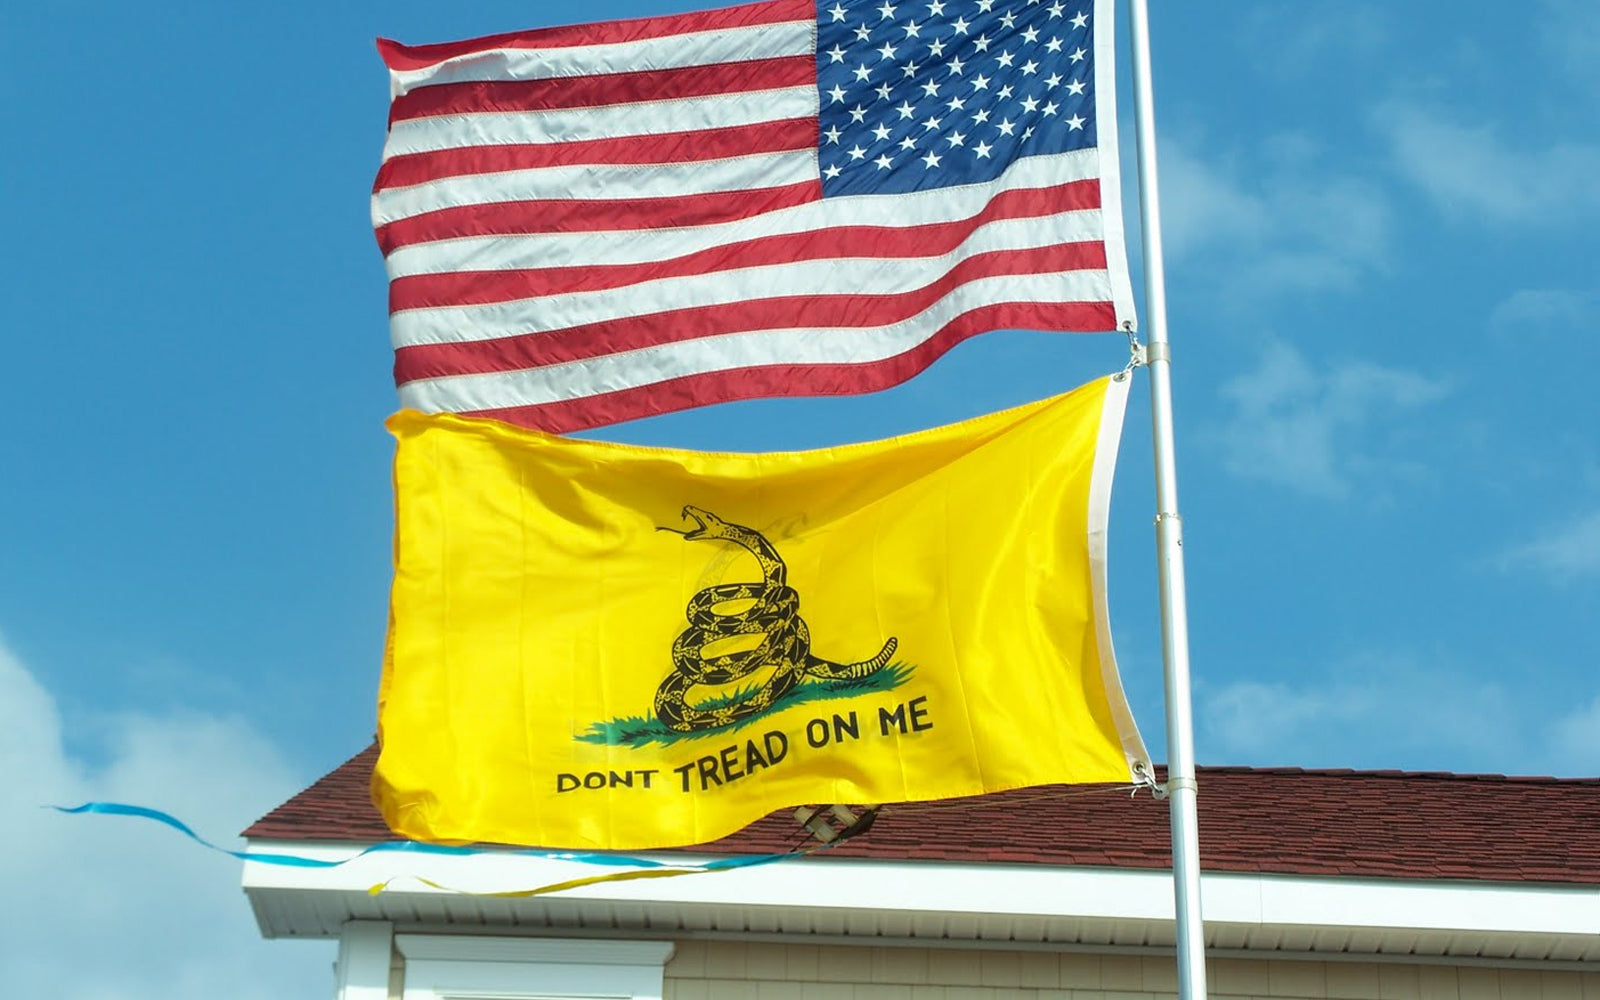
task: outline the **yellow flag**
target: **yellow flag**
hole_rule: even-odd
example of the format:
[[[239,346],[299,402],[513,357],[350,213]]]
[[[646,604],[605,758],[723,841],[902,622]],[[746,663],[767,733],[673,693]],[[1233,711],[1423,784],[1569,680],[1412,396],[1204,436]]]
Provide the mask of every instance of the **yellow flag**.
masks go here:
[[[570,439],[485,421],[404,411],[394,416],[397,529],[390,646],[381,687],[374,798],[391,828],[413,840],[633,850],[700,843],[730,833],[773,809],[801,804],[866,804],[954,797],[1047,783],[1127,781],[1148,764],[1117,675],[1105,612],[1105,522],[1128,381],[1111,376],[1055,398],[945,427],[871,443],[792,453],[701,453]]]

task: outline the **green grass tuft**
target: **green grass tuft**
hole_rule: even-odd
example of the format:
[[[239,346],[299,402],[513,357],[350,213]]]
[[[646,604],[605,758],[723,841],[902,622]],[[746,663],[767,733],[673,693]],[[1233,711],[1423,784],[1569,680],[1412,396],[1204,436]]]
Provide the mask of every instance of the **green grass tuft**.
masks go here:
[[[653,715],[621,717],[591,724],[589,729],[574,738],[578,741],[592,744],[639,747],[655,743],[668,746],[681,742],[729,735],[761,721],[771,714],[796,705],[894,690],[909,680],[915,670],[915,666],[896,661],[858,679],[829,680],[807,676],[786,695],[776,701],[767,711],[729,725],[706,730],[682,733],[670,729]],[[700,703],[697,707],[709,709],[745,700],[758,686],[751,685]]]

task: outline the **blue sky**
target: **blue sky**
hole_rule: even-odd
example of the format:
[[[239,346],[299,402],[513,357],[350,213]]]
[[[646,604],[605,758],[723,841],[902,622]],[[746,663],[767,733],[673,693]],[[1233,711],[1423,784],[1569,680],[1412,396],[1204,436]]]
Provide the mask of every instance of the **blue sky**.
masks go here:
[[[330,948],[256,941],[235,864],[126,821],[58,818],[35,807],[102,796],[170,809],[224,838],[370,741],[390,567],[389,441],[381,422],[394,407],[382,266],[367,216],[387,110],[387,81],[371,40],[437,41],[570,20],[569,8],[497,2],[446,5],[388,1],[265,6],[38,4],[12,10],[0,41],[8,264],[2,273],[10,416],[0,450],[0,765],[15,778],[0,795],[0,814],[16,836],[0,858],[0,934],[9,944],[0,992],[136,997],[230,995],[325,995]],[[1600,411],[1592,384],[1600,346],[1600,15],[1589,1],[1157,4],[1152,20],[1199,757],[1202,763],[1600,775]],[[610,429],[602,437],[699,447],[784,448],[882,436],[1048,395],[1123,364],[1121,337],[995,334],[969,342],[905,387],[865,398],[744,403]],[[1125,682],[1152,749],[1163,752],[1147,395],[1140,382],[1123,442],[1112,539],[1113,618]],[[668,0],[594,0],[585,15],[605,19],[685,8]],[[1123,140],[1133,148],[1124,58]],[[60,991],[69,964],[82,994]]]

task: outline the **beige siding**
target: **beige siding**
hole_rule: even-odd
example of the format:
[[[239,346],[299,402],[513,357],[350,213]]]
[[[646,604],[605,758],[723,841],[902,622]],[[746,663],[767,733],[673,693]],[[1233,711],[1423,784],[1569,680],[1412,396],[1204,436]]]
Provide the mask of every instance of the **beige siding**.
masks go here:
[[[1171,959],[1104,955],[761,943],[682,941],[666,969],[665,1000],[1154,1000],[1175,996],[1175,970]],[[1600,1000],[1600,974],[1388,963],[1285,961],[1222,959],[1208,963],[1211,1000],[1282,1000],[1299,997],[1320,1000]]]

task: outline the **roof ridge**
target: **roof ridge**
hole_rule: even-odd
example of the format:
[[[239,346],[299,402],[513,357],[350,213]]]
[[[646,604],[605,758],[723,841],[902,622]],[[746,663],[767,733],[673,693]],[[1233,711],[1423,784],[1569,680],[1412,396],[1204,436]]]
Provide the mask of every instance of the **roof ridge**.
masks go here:
[[[1236,774],[1301,775],[1323,777],[1385,778],[1415,780],[1474,781],[1503,783],[1600,785],[1600,776],[1588,777],[1570,777],[1531,775],[1510,775],[1488,772],[1457,772],[1433,770],[1331,768],[1311,768],[1296,766],[1196,765],[1197,774]],[[1154,766],[1158,776],[1163,775],[1166,769],[1163,763]]]
[[[1600,778],[1513,777],[1418,771],[1201,766],[1199,808],[1201,865],[1206,870],[1325,877],[1600,885]],[[1040,786],[965,798],[892,804],[869,833],[837,846],[830,856],[971,864],[1022,863],[1142,869],[1170,868],[1169,808],[1146,793],[1130,798],[1125,784]],[[244,831],[251,839],[370,843],[396,839],[371,801],[370,779],[378,748],[370,745]],[[797,830],[792,810],[779,810],[718,841],[680,849],[715,854],[784,853],[792,848]]]

